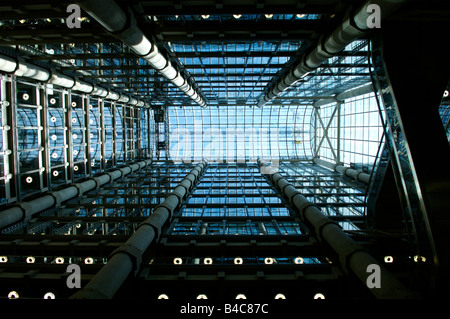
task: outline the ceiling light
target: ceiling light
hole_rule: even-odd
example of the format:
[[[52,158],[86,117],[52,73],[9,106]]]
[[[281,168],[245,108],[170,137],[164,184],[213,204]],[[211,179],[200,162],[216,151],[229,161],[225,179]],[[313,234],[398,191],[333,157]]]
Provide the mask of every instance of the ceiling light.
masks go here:
[[[212,259],[208,257],[209,258],[205,258],[204,260],[204,264],[206,265],[210,265],[214,262],[213,261]]]
[[[265,14],[265,17],[269,19],[273,17],[273,14]]]
[[[165,294],[160,294],[158,297],[158,299],[169,299],[169,297]]]
[[[233,17],[237,19],[241,18],[243,16],[240,14],[233,14]]]
[[[207,19],[211,16],[209,15],[202,15],[203,20],[204,19]]]
[[[245,295],[243,294],[238,294],[235,299],[247,299]]]
[[[422,262],[426,262],[426,257],[418,255],[417,255],[415,256],[414,257],[414,261],[417,262],[421,261]]]
[[[297,16],[296,14],[297,18],[302,18],[306,16],[305,14],[297,14]]]
[[[321,293],[317,293],[316,295],[315,293],[314,299],[325,299],[325,296]]]
[[[384,262],[387,263],[392,263],[394,259],[393,258],[392,256],[385,256],[384,258]]]
[[[278,293],[275,297],[274,299],[286,299],[285,295],[280,293]]]
[[[43,299],[55,299],[55,294],[51,292],[47,292],[44,296]]]
[[[15,299],[19,298],[19,294],[15,291],[11,291],[10,293],[9,291],[8,298],[9,299]]]

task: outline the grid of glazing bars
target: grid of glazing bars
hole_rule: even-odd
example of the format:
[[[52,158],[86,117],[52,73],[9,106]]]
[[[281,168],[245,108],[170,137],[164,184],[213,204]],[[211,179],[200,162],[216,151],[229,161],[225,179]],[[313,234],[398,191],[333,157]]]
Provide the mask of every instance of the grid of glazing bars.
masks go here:
[[[81,180],[117,166],[150,156],[152,151],[149,126],[152,110],[137,107],[75,93],[69,90],[55,88],[51,85],[26,82],[9,76],[3,76],[0,81],[1,113],[1,137],[0,162],[1,168],[0,187],[1,203],[10,203]]]

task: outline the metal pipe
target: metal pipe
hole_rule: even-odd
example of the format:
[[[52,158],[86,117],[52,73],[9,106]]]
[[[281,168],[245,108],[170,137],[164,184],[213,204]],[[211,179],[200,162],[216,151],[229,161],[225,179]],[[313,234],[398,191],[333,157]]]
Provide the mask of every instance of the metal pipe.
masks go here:
[[[346,91],[336,95],[334,97],[328,98],[320,99],[313,103],[314,108],[315,107],[321,107],[321,106],[335,102],[343,102],[347,99],[374,92],[372,83],[370,83],[363,86]]]
[[[48,194],[27,202],[21,202],[16,206],[0,211],[0,229],[22,220],[27,221],[34,215],[52,207],[57,207],[60,203],[77,196],[80,196],[84,193],[113,181],[132,172],[134,170],[129,166],[133,165],[136,171],[136,164],[140,169],[151,164],[152,160],[146,160],[138,163],[123,167],[96,177],[91,178],[83,182],[69,186],[61,190],[52,192]]]
[[[158,72],[202,107],[206,107],[206,101],[202,98],[200,94],[179,71],[175,69],[169,60],[160,53],[157,45],[145,36],[141,29],[137,26],[136,19],[131,10],[125,11],[113,0],[105,0],[101,1],[93,0],[85,0],[83,1],[78,1],[79,5],[90,15],[96,20],[109,32],[118,39],[128,46],[140,57],[144,59]]]
[[[119,100],[119,102],[126,102],[131,101],[130,105],[136,105],[140,107],[145,106],[145,102],[126,96],[114,91],[109,91],[106,89],[81,80],[76,79],[57,72],[53,70],[52,71],[33,64],[29,63],[1,54],[0,55],[0,72],[10,73],[16,76],[30,78],[39,81],[55,85],[68,89],[106,98],[106,99]]]
[[[326,167],[342,174],[350,177],[358,181],[360,181],[366,184],[368,184],[370,180],[370,174],[366,173],[361,170],[356,170],[349,167],[346,167],[341,164],[332,163],[321,159],[316,157],[317,158],[313,158],[313,162],[316,164]]]
[[[361,37],[368,30],[367,21],[372,12],[368,11],[367,8],[370,5],[375,4],[380,7],[381,17],[385,17],[398,8],[404,2],[409,0],[369,0],[356,10],[354,15],[350,16],[350,13],[347,13],[346,17],[340,26],[333,31],[329,36],[321,38],[317,46],[307,53],[300,57],[299,62],[293,65],[290,70],[275,83],[272,87],[259,101],[257,106],[261,107],[268,103],[290,87],[296,84],[297,82],[316,69],[324,62],[335,55],[342,50],[349,44]]]
[[[152,242],[156,240],[160,236],[163,225],[169,220],[179,206],[183,199],[189,192],[198,180],[198,178],[206,166],[206,161],[204,160],[194,168],[166,198],[163,203],[157,206],[150,217],[140,224],[134,234],[120,247],[113,252],[107,262],[85,287],[69,298],[72,299],[112,299],[118,290],[133,270],[135,275],[139,272],[142,256]]]
[[[365,249],[345,233],[339,225],[325,215],[319,208],[309,201],[291,184],[282,176],[278,173],[267,175],[273,184],[296,211],[303,222],[309,226],[319,241],[327,244],[337,253],[342,269],[346,272],[352,271],[364,284],[367,284],[368,276],[372,273],[367,271],[371,265],[378,265],[380,272],[380,279],[381,283],[380,288],[374,288],[370,289],[371,293],[377,298],[382,299],[397,299],[418,298],[416,294],[408,289],[396,278]],[[262,165],[259,159],[257,164]]]

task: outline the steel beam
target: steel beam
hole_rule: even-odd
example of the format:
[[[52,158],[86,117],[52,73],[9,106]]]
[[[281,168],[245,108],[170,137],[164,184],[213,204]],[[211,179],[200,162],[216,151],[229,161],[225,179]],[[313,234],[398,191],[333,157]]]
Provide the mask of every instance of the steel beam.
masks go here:
[[[111,182],[118,178],[126,175],[150,164],[152,160],[147,160],[129,165],[101,175],[97,177],[90,178],[85,181],[71,185],[61,190],[52,192],[27,202],[20,202],[17,206],[11,207],[0,212],[0,229],[22,220],[26,221],[30,220],[32,216],[45,210],[50,208],[59,206],[63,202],[89,191],[95,188]]]
[[[356,170],[338,163],[332,163],[321,159],[317,157],[316,156],[313,160],[314,163],[325,167],[333,170],[361,182],[368,184],[370,180],[371,175],[360,170]]]
[[[85,287],[73,295],[71,299],[112,299],[116,293],[129,275],[134,269],[134,274],[138,273],[141,267],[142,256],[151,243],[155,242],[160,236],[163,225],[173,216],[174,212],[178,209],[183,198],[191,191],[193,186],[198,182],[199,178],[206,166],[206,161],[203,161],[192,170],[167,197],[164,202],[157,206],[154,210],[151,216],[139,225],[135,233],[129,238],[125,244],[113,252],[108,262],[94,277]]]
[[[418,298],[418,296],[407,288],[367,251],[344,232],[334,221],[329,218],[314,204],[308,201],[297,189],[278,173],[267,174],[268,178],[295,210],[303,222],[309,226],[314,232],[315,236],[320,243],[328,245],[337,253],[342,268],[347,274],[351,271],[366,285],[368,277],[367,269],[371,265],[376,265],[380,272],[380,277],[381,283],[380,288],[374,288],[370,289],[371,293],[377,298],[382,299],[403,299]],[[264,165],[258,161],[259,166]]]

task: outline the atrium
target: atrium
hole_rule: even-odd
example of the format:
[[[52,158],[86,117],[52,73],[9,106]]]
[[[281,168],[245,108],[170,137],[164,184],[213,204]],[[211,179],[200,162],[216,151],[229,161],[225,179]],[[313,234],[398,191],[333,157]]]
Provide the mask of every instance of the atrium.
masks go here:
[[[0,6],[0,299],[129,299],[214,300],[413,299],[449,298],[450,255],[448,251],[450,222],[450,59],[450,10],[447,0],[429,2],[416,0],[244,0],[170,1],[108,0],[61,1],[17,0]]]

